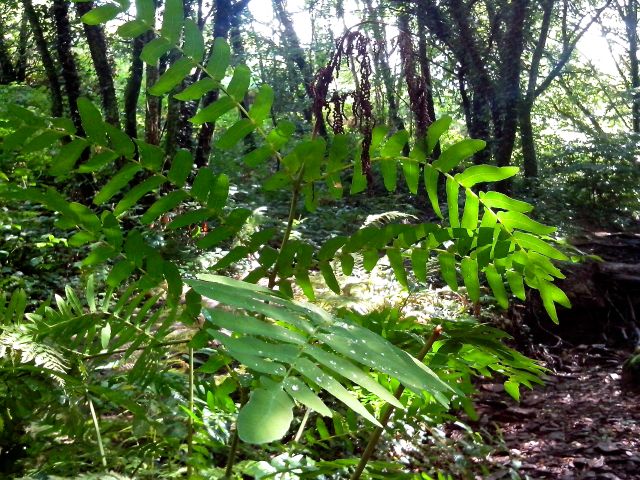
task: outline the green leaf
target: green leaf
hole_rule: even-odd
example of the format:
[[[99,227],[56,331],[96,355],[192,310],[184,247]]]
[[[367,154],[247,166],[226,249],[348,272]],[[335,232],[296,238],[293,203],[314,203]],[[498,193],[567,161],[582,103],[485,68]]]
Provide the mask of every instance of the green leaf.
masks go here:
[[[520,401],[520,398],[519,383],[509,380],[505,382],[504,383],[504,388],[507,393],[516,401]]]
[[[538,277],[538,287],[545,309],[553,321],[558,325],[559,321],[555,306],[555,302],[567,308],[571,308],[571,304],[570,301],[564,292],[558,287],[552,283]]]
[[[209,309],[209,321],[219,327],[237,333],[260,336],[274,340],[278,342],[283,342],[300,345],[306,345],[307,341],[305,337],[298,333],[275,324],[264,320],[260,320],[254,317],[226,311],[221,309]]]
[[[165,71],[155,84],[148,90],[149,94],[156,96],[160,96],[168,92],[181,83],[183,80],[190,72],[193,67],[191,60],[185,57],[179,59]]]
[[[485,267],[484,272],[490,287],[500,307],[507,310],[509,304],[507,294],[504,285],[502,277],[494,265],[490,264]]]
[[[525,302],[526,296],[523,279],[522,275],[516,271],[512,270],[507,270],[506,275],[509,286],[514,296]]]
[[[420,169],[419,164],[415,161],[408,160],[404,160],[402,163],[403,174],[409,190],[413,195],[417,195],[419,184],[419,179]]]
[[[111,4],[106,4],[94,8],[88,12],[84,14],[81,18],[82,22],[88,25],[98,25],[106,22],[115,18],[121,11],[121,7],[117,5]]]
[[[226,204],[228,198],[230,185],[229,178],[226,174],[220,174],[214,177],[210,185],[210,192],[207,204],[209,208],[220,212]]]
[[[294,369],[342,402],[354,411],[375,425],[380,426],[379,422],[371,414],[355,397],[334,378],[323,371],[310,361],[304,358],[299,358],[293,365]]]
[[[332,416],[332,412],[325,404],[306,384],[296,377],[287,377],[283,383],[284,388],[291,397],[308,408],[324,416]]]
[[[178,187],[182,187],[184,186],[193,166],[193,159],[191,154],[189,151],[182,149],[177,152],[171,164],[171,166],[167,176],[172,183]]]
[[[332,260],[335,256],[337,251],[347,242],[348,238],[344,236],[337,236],[329,239],[322,245],[318,252],[317,256],[319,260],[323,261],[327,261]]]
[[[425,184],[429,199],[431,203],[433,209],[437,216],[442,219],[444,218],[440,209],[438,196],[437,191],[438,185],[438,181],[440,173],[434,167],[429,164],[424,164],[424,174]]]
[[[519,229],[539,235],[548,235],[554,232],[556,228],[542,224],[534,220],[519,212],[513,211],[499,211],[497,214],[499,221],[505,225],[509,229]]]
[[[164,164],[165,154],[163,149],[156,145],[149,144],[140,140],[136,140],[140,157],[140,164],[146,169],[155,172],[159,172]]]
[[[36,136],[27,143],[22,149],[22,153],[26,154],[38,152],[39,151],[50,147],[57,142],[60,138],[64,136],[64,133],[56,131],[50,130],[45,130],[45,131]]]
[[[252,132],[256,127],[252,120],[247,118],[243,118],[234,124],[223,133],[216,143],[217,147],[223,150],[227,150],[232,148],[242,139]]]
[[[93,200],[94,205],[100,205],[106,202],[119,192],[124,187],[132,180],[136,173],[143,169],[137,164],[127,164],[116,173],[111,179],[96,195]]]
[[[259,388],[253,391],[247,404],[240,410],[237,420],[238,435],[243,442],[254,444],[263,444],[281,439],[287,432],[293,419],[293,409],[294,405],[289,396],[279,386],[269,389]]]
[[[439,253],[438,258],[439,264],[442,277],[450,288],[455,291],[458,289],[458,284],[456,276],[456,264],[455,255],[448,253]]]
[[[101,329],[101,346],[103,350],[106,350],[108,346],[109,342],[111,338],[111,327],[109,323],[105,323],[107,324]]]
[[[499,167],[488,165],[475,165],[467,168],[461,173],[455,175],[456,180],[464,187],[470,188],[479,183],[500,181],[512,177],[517,174],[519,170],[518,167]]]
[[[409,133],[405,130],[400,130],[390,137],[381,150],[381,156],[384,157],[394,158],[400,156],[403,148],[406,144],[409,137]]]
[[[200,209],[188,211],[177,216],[167,225],[167,228],[172,229],[177,229],[196,224],[198,224],[207,220],[213,216],[213,212],[209,209],[204,208]]]
[[[250,118],[259,126],[270,115],[272,106],[274,99],[274,91],[269,85],[263,84],[258,91],[256,95],[253,103],[248,113]]]
[[[193,62],[198,63],[202,61],[205,49],[204,39],[200,30],[196,22],[189,18],[186,18],[184,25],[184,40],[183,51],[184,55],[190,58]]]
[[[82,125],[88,138],[94,143],[103,146],[108,146],[107,138],[107,134],[100,111],[90,100],[85,97],[80,97],[78,100],[78,109],[81,119]]]
[[[294,272],[296,283],[301,289],[306,297],[311,301],[315,301],[315,295],[313,285],[308,274],[307,270],[297,270]]]
[[[480,297],[480,289],[478,273],[478,264],[475,259],[468,257],[464,257],[461,261],[461,271],[464,282],[469,298],[474,302],[478,302]]]
[[[130,190],[120,201],[116,206],[113,212],[114,215],[118,216],[137,204],[138,201],[146,194],[153,191],[166,182],[166,179],[157,175],[152,176]]]
[[[352,254],[344,253],[340,255],[341,266],[344,276],[352,276],[353,270],[355,264],[355,260]]]
[[[88,161],[82,164],[78,168],[78,172],[82,173],[93,172],[97,171],[110,164],[116,159],[118,158],[118,154],[116,152],[108,151],[104,151],[95,155]]]
[[[449,221],[451,227],[456,228],[460,227],[459,216],[459,207],[458,203],[459,185],[451,178],[447,178],[446,183],[446,194],[448,207]]]
[[[163,37],[169,41],[171,45],[175,45],[178,42],[183,23],[184,15],[183,4],[182,0],[165,0],[165,4],[162,27],[160,32],[162,37]]]
[[[426,154],[428,155],[432,153],[441,136],[448,130],[452,122],[452,118],[448,116],[443,116],[432,123],[429,127],[427,131],[426,140],[427,146],[427,150]]]
[[[340,295],[341,293],[341,289],[339,284],[336,278],[332,268],[329,262],[319,262],[319,268],[321,273],[327,285],[335,294]]]
[[[209,92],[219,87],[219,82],[207,77],[200,80],[190,85],[179,93],[173,95],[173,98],[183,101],[195,100],[199,99]]]
[[[169,193],[163,197],[154,202],[140,219],[143,224],[150,224],[160,216],[178,206],[181,202],[187,198],[187,193],[183,191],[175,191]]]
[[[408,288],[408,284],[406,272],[404,265],[404,261],[401,254],[399,249],[393,248],[387,248],[386,253],[395,276],[397,280],[404,288]]]
[[[236,107],[236,104],[232,98],[227,96],[223,96],[209,105],[201,109],[190,121],[195,124],[198,125],[208,122],[214,122],[222,115]]]
[[[375,150],[376,150],[387,135],[388,131],[388,127],[381,125],[377,125],[372,132],[372,137],[370,147],[370,153],[372,156]]]
[[[411,257],[412,269],[417,280],[421,282],[427,282],[427,272],[426,265],[428,260],[429,254],[428,250],[423,249],[419,248],[415,248],[412,250]]]
[[[461,227],[467,229],[474,230],[478,227],[479,205],[479,200],[477,196],[472,192],[470,190],[466,190],[465,193],[466,199],[461,223]]]
[[[397,399],[387,390],[374,380],[366,373],[349,361],[312,345],[308,345],[304,350],[304,353],[311,356],[326,368],[330,369],[374,394],[386,402],[400,409],[404,409],[402,403]]]
[[[126,157],[124,158],[132,159],[135,153],[135,145],[130,137],[118,128],[110,124],[104,122],[104,127],[108,135],[114,150],[120,155]]]
[[[218,37],[214,41],[213,50],[210,58],[207,64],[206,72],[208,73],[213,80],[220,81],[225,77],[227,67],[229,66],[230,60],[230,49],[229,45],[224,38]]]
[[[502,193],[493,191],[488,192],[480,192],[480,199],[483,204],[490,208],[495,208],[519,212],[522,213],[527,213],[533,210],[533,206],[525,202],[513,199]]]
[[[146,63],[155,66],[161,56],[168,52],[173,46],[171,42],[164,38],[160,37],[152,40],[145,45],[141,53],[140,58]]]
[[[124,38],[130,39],[135,38],[147,32],[150,28],[149,24],[141,20],[133,20],[125,23],[119,26],[117,30],[118,35]]]
[[[513,233],[513,237],[518,244],[524,248],[532,250],[553,259],[561,261],[566,261],[570,259],[565,254],[553,247],[537,236],[522,232],[517,231]]]
[[[144,22],[150,26],[153,26],[155,22],[155,14],[156,10],[155,1],[157,0],[135,0],[136,10],[136,18],[139,20]]]
[[[392,192],[395,191],[397,184],[397,161],[394,159],[382,159],[379,163],[382,176],[383,177],[384,185],[387,190]]]
[[[248,67],[244,65],[238,65],[235,69],[231,80],[226,90],[228,95],[232,97],[237,102],[241,102],[244,98],[249,88],[251,73]]]
[[[193,182],[190,193],[197,200],[201,203],[206,203],[209,195],[211,183],[212,183],[214,175],[212,170],[208,167],[203,167],[197,170],[197,174]]]
[[[485,148],[486,144],[483,140],[466,139],[458,142],[443,151],[439,158],[433,162],[433,166],[442,172],[446,173],[453,169],[461,162],[481,150]]]
[[[115,264],[109,273],[106,282],[109,286],[114,288],[121,284],[125,279],[129,278],[135,269],[134,263],[129,260],[121,260]]]

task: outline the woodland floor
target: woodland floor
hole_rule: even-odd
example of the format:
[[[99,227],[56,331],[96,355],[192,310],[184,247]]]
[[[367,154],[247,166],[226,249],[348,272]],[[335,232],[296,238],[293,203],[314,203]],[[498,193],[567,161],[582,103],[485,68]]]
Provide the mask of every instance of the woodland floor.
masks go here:
[[[476,407],[481,416],[478,423],[501,440],[502,452],[490,456],[488,460],[496,468],[488,479],[509,478],[514,461],[520,464],[519,473],[523,478],[576,479],[640,479],[640,404],[637,393],[626,392],[621,385],[621,366],[626,356],[604,346],[584,345],[564,351],[558,358],[562,364],[546,378],[545,386],[523,393],[522,401],[518,404],[505,395],[501,384],[485,384],[481,386]]]

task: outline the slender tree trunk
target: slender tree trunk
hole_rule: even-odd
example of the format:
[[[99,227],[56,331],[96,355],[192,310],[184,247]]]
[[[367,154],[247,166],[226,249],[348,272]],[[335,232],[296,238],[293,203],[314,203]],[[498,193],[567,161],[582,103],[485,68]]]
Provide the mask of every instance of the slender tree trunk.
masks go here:
[[[508,23],[508,29],[501,49],[502,57],[501,80],[498,95],[499,118],[496,125],[496,144],[495,158],[498,166],[506,166],[510,164],[516,136],[518,121],[518,103],[520,99],[520,76],[522,62],[521,58],[524,50],[524,25],[529,4],[529,0],[514,0],[511,4],[511,10]]]
[[[368,15],[372,21],[371,26],[373,32],[374,38],[379,39],[380,43],[379,49],[374,58],[376,69],[379,73],[385,88],[385,96],[387,103],[389,117],[394,127],[398,130],[402,130],[405,128],[403,120],[399,117],[398,102],[395,94],[394,83],[388,57],[388,51],[386,43],[386,34],[380,20],[381,16],[379,11],[374,10],[371,0],[364,0]]]
[[[73,39],[68,14],[68,3],[64,0],[53,0],[52,12],[56,28],[56,48],[58,55],[58,59],[61,66],[64,86],[67,97],[70,116],[80,135],[84,135],[84,132],[78,110],[78,99],[80,95],[80,81],[74,57],[71,50],[71,46]]]
[[[214,38],[223,38],[227,40],[232,23],[232,16],[239,15],[246,6],[249,0],[238,0],[232,4],[230,0],[217,0],[216,5],[216,10],[213,29]],[[211,151],[213,134],[215,127],[215,123],[207,122],[201,126],[199,133],[194,161],[197,167],[201,167],[206,165]],[[218,99],[218,90],[208,93],[203,100],[203,107],[207,106]]]
[[[154,145],[160,145],[160,126],[161,104],[161,97],[151,95],[147,92],[145,100],[146,101],[145,118],[145,142]],[[159,69],[158,65],[151,65],[146,62],[145,67],[146,76],[145,85],[147,91],[156,83],[159,77]],[[148,31],[145,35],[145,39],[144,43],[147,43],[154,38],[154,34]]]
[[[425,99],[427,112],[430,119],[430,124],[436,120],[435,105],[433,90],[433,85],[431,73],[431,62],[429,56],[427,45],[427,28],[425,18],[425,13],[423,9],[419,9],[417,13],[418,31],[418,59],[425,88]],[[439,141],[434,148],[433,158],[436,158],[440,155],[441,149]]]
[[[17,81],[16,73],[9,51],[6,44],[4,40],[4,27],[0,22],[0,84],[8,84]]]
[[[311,102],[313,102],[314,98],[313,86],[314,82],[314,76],[311,65],[307,61],[305,57],[304,52],[300,45],[300,42],[287,11],[285,10],[283,0],[273,0],[273,7],[276,15],[284,30],[284,42],[287,47],[291,59],[297,67],[302,77],[304,88]],[[327,137],[327,132],[325,122],[321,119],[316,119],[317,123],[318,132],[322,137]],[[303,111],[304,119],[310,124],[313,122],[311,105]]]
[[[518,118],[520,131],[521,145],[523,158],[524,174],[525,178],[538,177],[538,163],[535,145],[535,141],[532,123],[532,111],[536,95],[536,85],[537,87],[540,64],[545,48],[549,33],[554,5],[556,0],[546,0],[542,3],[543,15],[539,35],[532,56],[527,85],[519,106]]]
[[[130,137],[137,138],[137,107],[142,83],[143,71],[143,63],[140,56],[145,43],[144,34],[133,39],[132,44],[131,64],[129,75],[125,89],[124,96],[125,122],[125,131]]]
[[[107,45],[102,27],[98,25],[88,25],[83,23],[83,27],[90,51],[91,56],[98,81],[102,102],[103,112],[107,122],[117,127],[120,125],[118,103],[114,85],[112,68],[107,55]],[[93,9],[93,1],[76,3],[76,8],[79,17]]]
[[[532,112],[533,104],[523,100],[519,106],[518,120],[519,124],[521,144],[523,158],[524,176],[528,178],[538,177],[538,165],[532,121]]]
[[[27,58],[27,53],[29,24],[26,12],[23,11],[20,28],[18,43],[16,69],[16,81],[21,82],[25,82],[26,78]]]
[[[60,118],[63,114],[63,100],[60,82],[55,64],[48,47],[38,15],[33,7],[32,0],[23,0],[23,4],[33,35],[35,43],[47,77],[51,94],[51,102],[52,116]]]
[[[638,0],[628,0],[626,7],[625,23],[629,46],[630,84],[632,91],[632,104],[631,108],[632,114],[632,131],[635,133],[640,133],[640,68],[638,54]]]

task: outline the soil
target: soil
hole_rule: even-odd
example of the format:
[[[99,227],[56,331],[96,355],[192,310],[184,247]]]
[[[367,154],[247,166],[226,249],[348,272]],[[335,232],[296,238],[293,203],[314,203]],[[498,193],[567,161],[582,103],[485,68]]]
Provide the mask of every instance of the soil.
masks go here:
[[[565,269],[567,276],[560,286],[566,291],[573,304],[573,309],[561,312],[560,325],[556,326],[541,316],[542,308],[534,302],[527,310],[516,312],[513,325],[528,326],[529,353],[543,360],[550,370],[544,386],[522,394],[521,403],[514,402],[503,391],[502,384],[482,384],[477,399],[477,409],[481,416],[476,426],[490,433],[501,454],[489,456],[491,476],[477,477],[490,479],[512,478],[514,464],[521,478],[542,479],[640,479],[640,385],[622,384],[622,364],[640,343],[640,233],[624,233],[592,232],[572,241],[581,251],[598,256],[601,260],[580,263]]]
[[[626,355],[600,345],[583,345],[566,351],[557,358],[561,363],[554,373],[546,378],[545,386],[523,393],[521,402],[517,403],[504,394],[502,384],[485,384],[481,386],[476,408],[481,416],[477,426],[491,433],[494,440],[500,438],[498,454],[490,455],[487,460],[493,473],[487,479],[510,478],[514,465],[519,465],[518,472],[522,478],[541,479],[640,479],[640,404],[638,394],[624,389],[621,382],[621,368]]]

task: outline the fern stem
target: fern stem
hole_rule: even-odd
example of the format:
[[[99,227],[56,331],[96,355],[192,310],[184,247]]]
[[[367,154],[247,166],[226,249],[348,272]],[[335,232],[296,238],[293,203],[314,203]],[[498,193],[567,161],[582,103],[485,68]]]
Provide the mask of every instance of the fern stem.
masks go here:
[[[391,416],[395,409],[393,405],[387,404],[380,419],[381,426],[376,428],[372,433],[365,449],[355,470],[349,480],[359,480],[368,462],[371,458],[374,452],[378,442]],[[421,362],[432,347],[435,342],[442,333],[442,326],[438,325],[434,329],[431,335],[415,358]],[[394,396],[398,399],[401,397],[405,389],[404,385],[400,385],[395,391]]]
[[[297,211],[297,209],[300,193],[300,188],[302,181],[304,172],[304,168],[301,168],[298,174],[292,190],[292,196],[289,209],[287,224],[279,250],[278,254],[278,258],[276,261],[269,277],[268,288],[272,290],[275,285],[278,272],[278,261],[289,241],[293,229],[293,225]]]
[[[304,432],[307,423],[310,416],[310,409],[306,408],[303,418],[295,436],[293,441],[297,443],[298,442],[299,442],[301,437]]]
[[[239,444],[239,436],[238,432],[237,421],[232,437],[229,449],[226,466],[225,470],[224,479],[231,479],[232,477],[234,464],[237,451]],[[245,388],[240,387],[240,392],[241,396],[240,403],[241,409],[247,401],[247,397]]]
[[[193,449],[193,443],[194,427],[192,415],[190,415],[188,417],[187,451],[187,474],[188,478],[191,478],[193,471],[192,459]],[[193,348],[189,348],[189,410],[193,415],[194,405],[194,352]]]
[[[103,444],[97,416],[95,410],[92,400],[87,392],[86,396],[96,434],[98,446],[102,464],[105,469],[107,468],[107,462]]]

